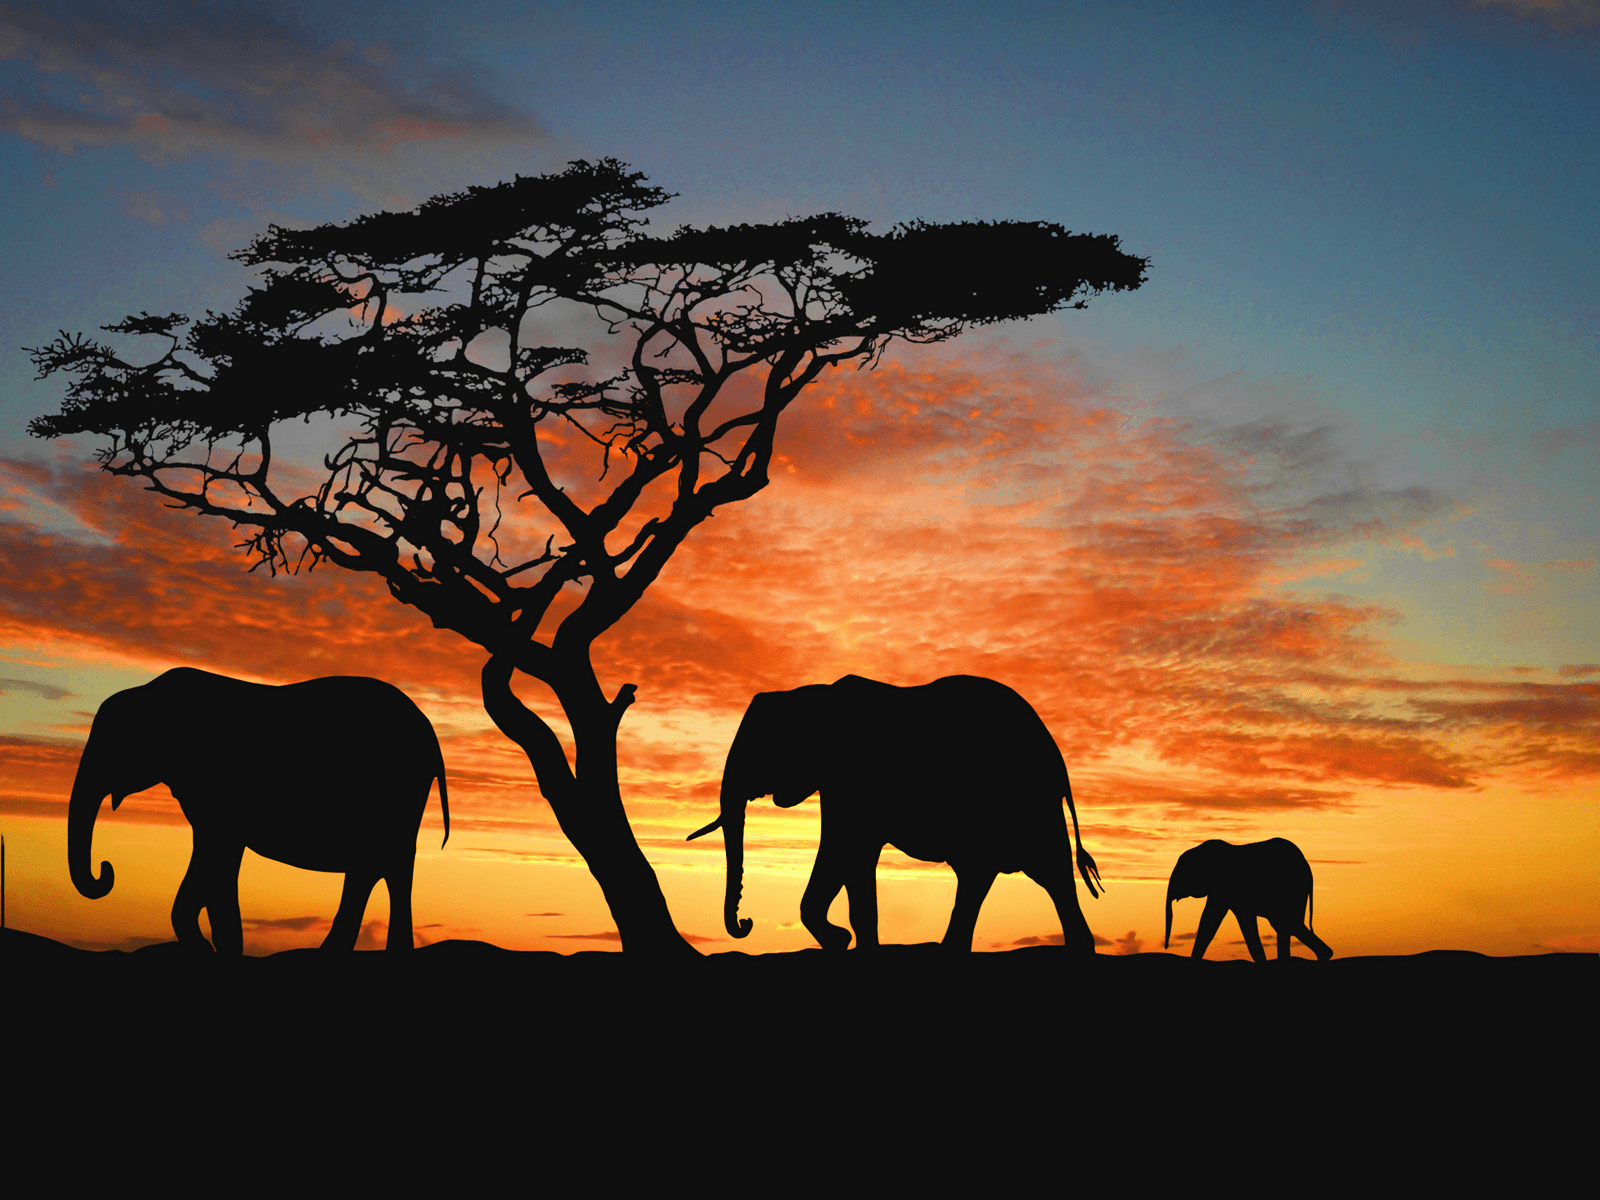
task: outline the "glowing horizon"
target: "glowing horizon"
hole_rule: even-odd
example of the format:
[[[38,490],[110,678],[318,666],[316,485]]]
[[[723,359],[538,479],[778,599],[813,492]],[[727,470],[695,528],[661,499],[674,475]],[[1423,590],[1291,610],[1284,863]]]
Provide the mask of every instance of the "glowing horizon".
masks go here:
[[[1409,615],[1302,586],[1369,568],[1372,548],[1454,547],[1436,504],[1421,498],[1377,524],[1351,498],[1305,497],[1306,477],[1271,430],[1225,451],[1164,420],[1130,420],[1089,377],[1080,357],[998,344],[942,352],[899,350],[874,372],[838,372],[818,383],[781,431],[782,472],[767,491],[698,529],[642,603],[595,648],[605,688],[637,682],[640,697],[623,725],[619,767],[635,834],[661,875],[681,931],[705,949],[790,950],[813,944],[798,922],[798,896],[815,850],[817,801],[787,812],[751,805],[745,904],[757,934],[737,943],[719,928],[723,853],[716,837],[685,845],[682,838],[715,811],[721,759],[750,695],[856,673],[905,685],[965,672],[1011,684],[1040,710],[1069,762],[1085,838],[1111,888],[1083,906],[1104,948],[1158,948],[1164,879],[1180,851],[1208,837],[1297,840],[1315,866],[1322,932],[1340,954],[1433,948],[1429,929],[1504,953],[1587,946],[1569,911],[1532,916],[1517,881],[1469,836],[1442,860],[1426,845],[1431,809],[1449,797],[1451,821],[1484,821],[1498,803],[1542,804],[1549,822],[1538,836],[1586,832],[1584,790],[1600,762],[1586,716],[1600,690],[1594,663],[1508,672],[1405,661],[1385,645],[1381,627]],[[419,839],[416,927],[421,940],[473,936],[525,948],[615,948],[603,900],[541,800],[523,754],[488,725],[475,690],[483,652],[392,601],[373,581],[330,568],[274,579],[248,573],[226,530],[160,509],[138,490],[63,458],[54,471],[9,469],[14,511],[63,513],[111,540],[102,546],[8,522],[5,644],[47,649],[52,668],[130,681],[180,663],[272,683],[323,674],[371,674],[398,683],[432,716],[445,746],[455,833],[442,852],[436,795]],[[65,799],[89,712],[71,695],[50,701],[74,716],[8,742],[9,814],[37,825],[11,897],[19,924],[89,946],[119,943],[83,927],[157,941],[187,854],[186,823],[162,788],[101,812],[94,854],[117,862],[117,891],[95,903],[72,896],[61,861],[37,863],[35,847],[64,843]],[[317,943],[337,898],[338,882],[253,859],[244,876],[249,944],[257,951]],[[880,869],[884,940],[936,940],[948,915],[953,875],[889,850]],[[1059,937],[1047,896],[1021,875],[998,886],[980,920],[979,948],[995,949]],[[1472,925],[1436,907],[1406,876],[1419,871],[1444,892],[1473,891],[1506,911]],[[526,679],[518,689],[565,734],[559,714]],[[1581,835],[1566,866],[1576,887],[1586,869]],[[1178,905],[1176,931],[1191,935],[1199,904]],[[1212,957],[1241,952],[1226,926]]]

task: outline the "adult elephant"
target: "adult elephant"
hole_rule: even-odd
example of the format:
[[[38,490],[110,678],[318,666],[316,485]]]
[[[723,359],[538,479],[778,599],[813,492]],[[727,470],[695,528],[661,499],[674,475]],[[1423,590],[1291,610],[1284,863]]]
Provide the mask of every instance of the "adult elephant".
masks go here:
[[[80,894],[96,900],[113,889],[114,871],[104,860],[98,880],[91,872],[90,853],[97,812],[108,794],[115,810],[127,796],[164,782],[178,801],[193,830],[193,854],[171,911],[178,941],[205,946],[197,917],[206,908],[216,951],[243,953],[237,879],[244,849],[295,867],[346,874],[340,904],[323,948],[348,950],[354,947],[371,889],[383,878],[391,896],[387,949],[412,948],[411,898],[416,836],[433,780],[437,780],[447,842],[449,825],[445,772],[437,737],[427,718],[399,688],[369,677],[329,677],[282,686],[254,684],[190,668],[176,668],[143,685],[114,694],[98,709],[79,765],[69,806],[68,854],[71,877]]]
[[[820,790],[824,816],[817,858],[801,904],[802,923],[825,949],[845,949],[852,932],[827,921],[828,908],[843,886],[858,949],[878,946],[875,866],[886,843],[920,860],[949,862],[959,878],[955,903],[943,945],[969,951],[979,910],[998,873],[1024,871],[1049,892],[1061,921],[1065,946],[1074,953],[1093,954],[1094,940],[1079,906],[1062,799],[1077,819],[1065,763],[1048,729],[1027,701],[1006,685],[976,676],[950,676],[922,686],[899,687],[851,675],[832,683],[756,695],[747,709],[725,763],[719,817],[689,838],[724,829],[727,866],[725,925],[731,937],[743,938],[753,923],[737,916],[742,888],[744,812],[747,801],[770,793],[778,807],[793,807]],[[1093,897],[1099,873],[1079,837],[1076,861]]]
[[[1168,882],[1164,947],[1170,945],[1173,901],[1188,897],[1207,897],[1190,956],[1202,958],[1227,912],[1234,912],[1251,957],[1258,963],[1267,961],[1259,936],[1258,916],[1265,916],[1278,936],[1278,958],[1289,958],[1291,937],[1297,937],[1322,961],[1333,957],[1332,949],[1311,931],[1307,918],[1308,907],[1314,915],[1312,870],[1298,846],[1282,837],[1261,842],[1237,846],[1215,838],[1185,852],[1178,859]]]

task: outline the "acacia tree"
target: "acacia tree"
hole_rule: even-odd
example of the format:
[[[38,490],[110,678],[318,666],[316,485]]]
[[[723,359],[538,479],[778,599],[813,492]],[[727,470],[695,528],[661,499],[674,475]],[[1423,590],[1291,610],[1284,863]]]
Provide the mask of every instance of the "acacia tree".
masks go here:
[[[607,160],[433,198],[412,211],[381,213],[297,232],[274,226],[235,257],[264,276],[231,314],[133,316],[105,330],[168,339],[164,354],[141,365],[80,334],[30,350],[41,379],[60,372],[70,380],[60,412],[29,424],[36,437],[96,433],[103,470],[139,479],[171,504],[233,521],[250,556],[274,573],[325,562],[382,576],[393,596],[488,651],[481,684],[487,714],[527,754],[544,797],[601,886],[626,949],[693,954],[675,929],[654,873],[627,824],[617,773],[617,730],[636,686],[602,694],[590,648],[640,597],[690,531],[719,506],[748,498],[766,486],[779,416],[825,368],[875,363],[891,340],[938,343],[973,327],[1084,305],[1083,296],[1140,286],[1148,260],[1122,253],[1117,236],[1073,234],[1050,223],[903,224],[882,235],[841,214],[647,236],[642,214],[672,198],[618,161]],[[342,438],[316,491],[300,494],[274,456],[274,427],[321,415]],[[545,682],[559,701],[576,743],[574,770],[552,729],[509,686],[515,670]],[[507,561],[498,535],[506,497],[558,529],[539,548]],[[611,490],[586,507],[561,482],[574,437],[589,445]],[[542,317],[570,322],[574,303],[601,322],[591,348],[547,345],[538,337]],[[624,350],[612,373],[589,368],[595,347]],[[742,375],[759,387],[730,387]]]

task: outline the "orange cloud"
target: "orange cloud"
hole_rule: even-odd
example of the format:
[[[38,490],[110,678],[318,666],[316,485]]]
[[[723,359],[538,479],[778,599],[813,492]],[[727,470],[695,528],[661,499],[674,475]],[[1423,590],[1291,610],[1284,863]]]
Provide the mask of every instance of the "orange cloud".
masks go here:
[[[1002,679],[1034,703],[1066,754],[1089,842],[1122,879],[1163,879],[1175,848],[1213,835],[1245,840],[1411,790],[1452,793],[1592,778],[1600,769],[1596,666],[1574,663],[1538,681],[1525,672],[1411,671],[1390,656],[1381,633],[1400,614],[1379,605],[1283,588],[1304,563],[1327,563],[1341,544],[1400,539],[1452,509],[1420,489],[1310,497],[1270,431],[1204,443],[1186,426],[1119,413],[1080,363],[979,353],[891,359],[876,371],[830,373],[779,430],[780,465],[768,490],[697,528],[641,603],[594,647],[602,686],[639,685],[619,742],[623,792],[639,843],[657,864],[720,871],[717,840],[682,842],[714,810],[726,744],[753,693],[859,674],[907,685],[962,672]],[[163,509],[138,489],[74,464],[7,464],[0,490],[0,625],[8,642],[161,669],[181,662],[278,683],[336,672],[389,678],[420,700],[443,734],[455,829],[448,853],[469,860],[564,871],[578,862],[539,797],[525,757],[486,722],[477,695],[483,651],[393,601],[377,580],[328,569],[290,577],[250,574],[227,526]],[[17,814],[61,813],[77,758],[75,740],[14,737],[0,743],[0,805]],[[816,845],[815,805],[786,814],[753,810],[746,850],[751,870],[804,873]],[[594,913],[560,894],[507,907],[561,910],[534,945],[614,944]],[[570,436],[551,455],[572,495],[592,499],[600,487],[588,445]],[[517,509],[501,529],[506,546],[544,544],[539,520]],[[116,819],[182,822],[159,793],[124,806]],[[553,700],[536,682],[518,679],[518,690],[564,734]],[[297,921],[312,910],[296,905],[267,916]]]
[[[277,579],[249,571],[226,526],[174,513],[118,480],[76,465],[42,476],[36,464],[1,463],[14,479],[32,476],[43,488],[45,501],[60,505],[110,544],[101,544],[15,522],[0,523],[0,619],[11,642],[74,640],[122,656],[171,665],[184,661],[231,665],[236,673],[285,682],[318,674],[318,662],[336,659],[345,673],[383,674],[417,687],[466,687],[481,663],[481,652],[465,653],[460,638],[432,629],[420,615],[395,604],[375,578],[324,570]]]
[[[1600,560],[1592,558],[1568,560],[1548,560],[1535,565],[1502,558],[1484,558],[1479,564],[1508,577],[1485,585],[1485,591],[1503,595],[1514,595],[1526,593],[1541,585],[1549,586],[1549,581],[1540,579],[1539,572],[1561,572],[1575,574],[1594,573]]]
[[[62,812],[76,772],[82,746],[69,742],[14,736],[0,736],[0,812],[21,816],[54,816]]]
[[[1581,683],[1482,697],[1483,682],[1410,681],[1395,673],[1372,630],[1395,615],[1376,606],[1278,591],[1284,563],[1378,526],[1392,539],[1440,506],[1427,494],[1339,495],[1274,507],[1261,433],[1243,461],[1165,421],[1134,422],[1107,404],[1079,360],[931,355],[826,375],[779,432],[786,465],[766,492],[698,528],[645,599],[595,647],[603,685],[639,684],[639,714],[693,714],[727,732],[754,693],[858,673],[906,684],[962,672],[1008,681],[1037,705],[1073,763],[1083,767],[1142,745],[1175,770],[1203,773],[1164,790],[1163,803],[1231,809],[1341,804],[1355,784],[1461,789],[1480,779],[1490,760],[1440,738],[1500,734],[1519,721],[1558,737],[1528,747],[1515,762],[1573,771],[1595,751],[1591,701]],[[376,580],[331,570],[277,579],[246,573],[226,531],[165,510],[118,481],[77,469],[11,465],[15,521],[0,527],[0,613],[14,640],[70,638],[158,665],[184,660],[280,682],[325,673],[374,674],[474,713],[482,651],[396,604]],[[714,798],[723,742],[633,736],[625,725],[623,770],[630,785],[666,804],[701,806]],[[478,718],[456,736],[461,786],[482,796],[484,821],[512,820],[491,797],[528,789],[526,761]],[[24,516],[58,507],[110,544],[42,532]],[[582,489],[584,445],[572,437],[553,456]],[[537,521],[510,512],[504,537],[532,540]],[[549,699],[528,683],[529,701],[553,717]]]

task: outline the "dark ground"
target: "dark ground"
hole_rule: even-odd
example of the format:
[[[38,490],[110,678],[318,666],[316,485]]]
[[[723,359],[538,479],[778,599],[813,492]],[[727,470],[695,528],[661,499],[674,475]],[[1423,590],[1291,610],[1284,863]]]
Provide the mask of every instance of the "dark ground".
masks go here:
[[[479,942],[445,941],[408,954],[299,951],[233,961],[160,944],[132,953],[83,951],[10,929],[0,935],[10,1100],[25,1094],[45,1105],[74,1096],[113,1120],[138,1119],[141,1107],[233,1105],[283,1095],[311,1130],[336,1113],[447,1110],[487,1136],[628,1141],[644,1129],[683,1148],[776,1143],[804,1153],[920,1137],[924,1153],[1051,1154],[1072,1131],[1091,1132],[1102,1151],[1123,1137],[1151,1154],[1250,1154],[1293,1128],[1285,1154],[1327,1155],[1332,1133],[1395,1148],[1450,1144],[1454,1161],[1488,1137],[1501,1154],[1513,1126],[1547,1147],[1590,1144],[1594,1126],[1600,955],[1567,953],[1495,959],[1467,951],[1279,963],[1211,962],[1158,953],[1070,962],[1057,947],[948,957],[936,945],[886,946],[878,953],[717,954],[669,966],[621,953],[510,952]]]

